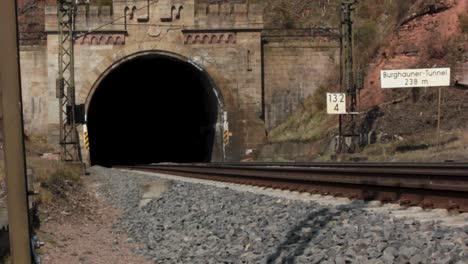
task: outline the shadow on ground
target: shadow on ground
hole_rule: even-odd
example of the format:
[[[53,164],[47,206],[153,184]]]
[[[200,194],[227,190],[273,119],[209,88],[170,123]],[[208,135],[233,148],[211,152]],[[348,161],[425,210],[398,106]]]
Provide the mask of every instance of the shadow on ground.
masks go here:
[[[295,263],[296,258],[303,255],[306,248],[310,247],[310,243],[320,232],[320,230],[327,226],[332,220],[349,211],[363,208],[366,206],[361,202],[354,202],[346,205],[341,205],[334,208],[323,208],[313,212],[310,214],[296,226],[289,231],[284,242],[276,248],[275,253],[271,254],[267,259],[268,264],[282,263],[283,264],[290,264]]]

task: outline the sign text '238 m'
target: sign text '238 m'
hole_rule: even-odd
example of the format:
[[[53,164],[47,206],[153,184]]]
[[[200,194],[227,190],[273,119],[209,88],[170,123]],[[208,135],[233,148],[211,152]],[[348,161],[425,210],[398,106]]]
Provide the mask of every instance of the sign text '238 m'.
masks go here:
[[[402,88],[425,87],[431,87],[450,86],[450,68],[430,68],[428,69],[414,69],[392,70],[381,70],[381,84],[382,88]]]

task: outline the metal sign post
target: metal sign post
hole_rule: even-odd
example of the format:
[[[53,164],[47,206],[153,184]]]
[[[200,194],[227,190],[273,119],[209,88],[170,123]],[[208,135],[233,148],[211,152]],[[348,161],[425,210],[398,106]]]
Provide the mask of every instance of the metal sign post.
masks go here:
[[[440,86],[438,89],[438,112],[437,129],[437,142],[438,140],[437,147],[437,151],[440,151],[441,144],[440,139],[441,118],[442,99],[442,90]]]
[[[8,211],[10,246],[10,255],[14,264],[31,264],[32,259],[28,208],[27,185],[24,151],[24,141],[21,88],[19,64],[19,55],[16,10],[16,0],[4,0],[0,2],[0,56],[1,60],[0,65],[0,88],[2,92],[3,129],[4,141],[5,165],[7,181]]]

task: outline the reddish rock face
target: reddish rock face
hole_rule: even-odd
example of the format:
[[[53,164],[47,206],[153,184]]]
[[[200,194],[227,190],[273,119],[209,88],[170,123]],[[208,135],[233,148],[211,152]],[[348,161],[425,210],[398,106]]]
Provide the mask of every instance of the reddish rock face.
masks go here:
[[[20,43],[22,45],[36,45],[40,44],[44,42],[46,37],[44,32],[45,26],[45,15],[44,10],[45,4],[45,0],[17,0],[18,25],[19,29]],[[49,2],[54,2],[56,1],[46,0]]]

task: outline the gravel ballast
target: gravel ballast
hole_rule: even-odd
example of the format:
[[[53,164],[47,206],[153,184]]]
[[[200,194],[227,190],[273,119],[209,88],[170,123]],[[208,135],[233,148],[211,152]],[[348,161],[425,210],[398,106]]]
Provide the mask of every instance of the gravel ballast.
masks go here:
[[[146,247],[140,248],[138,252],[157,263],[412,263],[468,263],[468,229],[443,227],[431,222],[421,223],[415,220],[393,218],[386,213],[375,213],[364,210],[367,205],[361,201],[334,207],[327,207],[316,203],[291,200],[199,184],[175,181],[169,182],[167,191],[140,208],[139,204],[141,196],[140,192],[142,184],[158,181],[159,178],[132,172],[93,167],[90,176],[97,182],[99,193],[116,207],[123,209],[123,214],[117,227],[126,230],[131,238]]]

